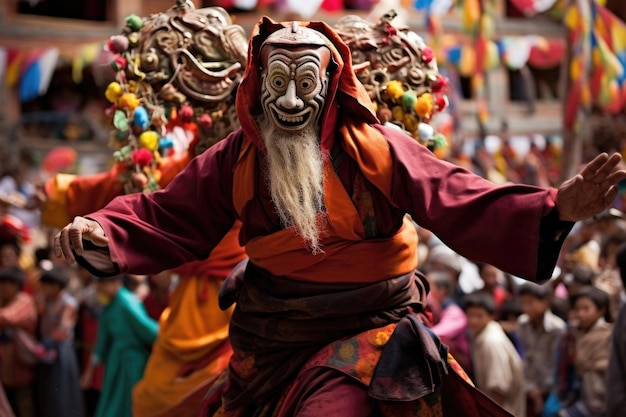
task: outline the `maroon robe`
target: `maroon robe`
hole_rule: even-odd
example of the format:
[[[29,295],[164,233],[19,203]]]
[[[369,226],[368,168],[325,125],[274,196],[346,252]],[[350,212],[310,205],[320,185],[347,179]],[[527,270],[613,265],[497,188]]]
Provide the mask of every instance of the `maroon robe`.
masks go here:
[[[378,127],[384,132],[390,146],[393,162],[393,180],[391,201],[369,183],[377,219],[378,232],[376,238],[391,236],[400,228],[404,213],[409,213],[419,225],[432,231],[457,252],[475,261],[488,263],[517,276],[541,281],[549,278],[564,236],[540,231],[541,222],[555,207],[556,190],[523,185],[498,186],[464,169],[436,158],[430,151],[407,136],[393,129]],[[233,206],[233,171],[243,139],[242,131],[237,131],[192,161],[167,188],[148,195],[137,194],[118,197],[103,209],[88,216],[101,224],[110,240],[110,257],[123,272],[152,274],[181,265],[189,261],[206,258],[238,218]],[[244,246],[250,239],[280,230],[281,227],[260,172],[256,179],[256,197],[247,208],[239,241]],[[352,193],[352,182],[357,169],[356,163],[342,154],[334,157],[337,172],[348,193]],[[553,224],[544,226],[544,230],[557,229]],[[376,262],[376,259],[365,259],[360,262]]]
[[[542,280],[549,278],[564,236],[553,239],[556,221],[554,209],[556,190],[517,185],[498,187],[468,171],[437,159],[424,147],[405,135],[392,129],[378,127],[386,135],[393,160],[393,186],[390,200],[368,183],[376,213],[377,238],[390,236],[400,227],[404,213],[409,213],[418,224],[431,230],[458,252],[472,259],[492,264],[501,269],[526,278]],[[110,255],[121,271],[133,273],[155,273],[195,259],[204,259],[230,228],[237,217],[233,204],[233,170],[243,139],[241,132],[237,132],[198,157],[164,190],[148,195],[130,195],[117,198],[104,209],[89,216],[101,224],[110,240]],[[257,395],[269,396],[282,388],[308,356],[331,341],[327,340],[282,340],[278,347],[263,326],[247,326],[256,313],[269,313],[257,308],[262,301],[248,307],[240,300],[233,316],[230,338],[234,351],[244,358],[250,353],[247,347],[257,345],[258,365],[273,370],[256,381],[260,384],[272,380],[281,381],[276,385],[264,383],[267,390],[255,389]],[[260,173],[258,173],[255,199],[245,208],[240,241],[243,246],[253,237],[269,234],[281,228]],[[352,181],[357,169],[356,163],[338,148],[333,154],[336,170],[348,193],[352,194]],[[343,333],[328,333],[333,336],[346,336],[383,325],[379,319],[353,326],[347,326]],[[298,348],[301,355],[280,361],[271,352],[282,351],[290,344],[294,346],[308,345],[309,349]],[[232,394],[232,406],[238,407],[264,400],[251,394],[242,396]],[[388,322],[397,321],[401,315],[399,309],[419,302],[420,297],[409,297],[398,304]],[[360,316],[379,311],[380,305],[362,303],[360,311],[352,313]],[[285,325],[285,333],[303,323],[295,319]],[[244,390],[249,383],[243,378],[236,390]],[[376,263],[376,257],[354,261]],[[272,366],[272,362],[288,366],[288,370]],[[315,324],[306,324],[312,328],[307,334],[314,335]],[[286,313],[273,312],[286,320]],[[283,377],[274,380],[273,373]],[[321,318],[312,314],[314,320]]]
[[[550,276],[569,225],[560,223],[555,208],[556,190],[519,185],[497,186],[462,168],[437,159],[429,150],[401,132],[377,125],[351,67],[349,49],[324,24],[316,23],[314,27],[332,39],[331,50],[338,68],[331,76],[320,140],[322,149],[329,154],[328,160],[359,213],[370,212],[364,242],[386,239],[396,235],[407,212],[421,226],[431,230],[460,254],[531,280],[545,280]],[[242,128],[194,159],[166,188],[147,195],[130,195],[117,198],[103,209],[88,216],[100,223],[110,241],[109,255],[121,272],[152,274],[195,260],[207,257],[237,219],[242,220],[240,243],[245,246],[251,240],[280,231],[282,227],[270,198],[263,173],[263,148],[254,118],[258,111],[259,72],[258,51],[264,36],[280,27],[264,18],[261,29],[251,38],[250,63],[238,91],[237,106]],[[314,353],[334,341],[401,321],[424,304],[426,294],[420,278],[409,274],[399,277],[382,273],[378,282],[363,284],[333,283],[320,277],[319,281],[306,283],[273,274],[271,265],[264,269],[251,263],[229,298],[238,301],[231,322],[229,338],[234,352],[223,405],[227,410],[242,409],[273,401]],[[383,190],[375,185],[352,155],[339,133],[350,122],[360,132],[369,132],[360,144],[367,146],[368,138],[376,136],[386,142],[382,177],[388,180]],[[235,168],[247,139],[257,147],[255,171],[243,181],[254,181],[254,193],[239,213],[234,201],[240,190],[235,189]],[[365,263],[374,271],[381,261],[380,254],[353,260],[362,270]],[[383,372],[393,369],[397,363],[382,355]],[[424,332],[414,320],[400,327]],[[343,273],[353,276],[351,264],[347,263]],[[414,392],[423,392],[424,385],[418,385]],[[391,347],[403,351],[401,342]],[[414,393],[397,392],[403,398]],[[330,257],[330,252],[313,256]]]

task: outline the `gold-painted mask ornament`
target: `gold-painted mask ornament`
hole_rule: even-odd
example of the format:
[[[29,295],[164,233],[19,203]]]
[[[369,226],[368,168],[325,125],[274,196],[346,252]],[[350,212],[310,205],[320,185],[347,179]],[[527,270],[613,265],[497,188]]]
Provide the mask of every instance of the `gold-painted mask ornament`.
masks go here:
[[[444,110],[448,102],[445,92],[449,81],[439,73],[433,51],[427,46],[419,35],[405,27],[398,27],[390,24],[397,14],[391,10],[381,18],[377,23],[373,24],[357,16],[345,16],[333,27],[351,49],[353,65],[359,79],[367,89],[381,123],[392,124],[401,128],[421,143],[433,149],[445,146],[446,140],[444,136],[436,133],[429,123],[435,114]]]
[[[190,1],[177,0],[175,5],[167,11],[142,18],[135,15],[129,16],[121,34],[110,37],[108,48],[116,55],[111,65],[116,73],[116,80],[107,87],[105,96],[112,104],[110,110],[115,128],[111,142],[116,149],[114,156],[117,161],[128,164],[129,169],[121,177],[127,192],[148,192],[158,189],[160,158],[188,151],[195,155],[200,153],[239,127],[234,106],[235,93],[247,61],[247,37],[242,27],[234,24],[226,11],[218,7],[196,9]]]

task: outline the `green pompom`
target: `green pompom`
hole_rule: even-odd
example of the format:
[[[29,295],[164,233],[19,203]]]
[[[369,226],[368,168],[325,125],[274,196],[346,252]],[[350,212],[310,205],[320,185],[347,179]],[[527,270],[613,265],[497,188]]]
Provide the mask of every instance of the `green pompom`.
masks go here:
[[[433,140],[435,149],[439,149],[444,147],[447,146],[447,140],[443,134],[439,133],[438,133],[434,136]]]
[[[126,17],[125,21],[128,26],[135,31],[139,31],[141,28],[143,24],[142,18],[141,17],[134,14],[132,14],[127,17]]]
[[[405,111],[412,111],[417,101],[416,93],[412,90],[408,90],[402,95],[401,100],[401,104]]]
[[[121,110],[116,110],[114,115],[113,122],[114,126],[120,131],[126,131],[130,128],[129,127],[128,121],[125,113]]]

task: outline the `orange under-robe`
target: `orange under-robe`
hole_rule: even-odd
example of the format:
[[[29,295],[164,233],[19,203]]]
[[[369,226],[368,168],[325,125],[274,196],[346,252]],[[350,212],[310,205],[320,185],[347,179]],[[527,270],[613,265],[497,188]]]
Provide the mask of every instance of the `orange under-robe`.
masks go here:
[[[196,417],[207,385],[227,367],[232,352],[228,340],[228,324],[232,310],[223,311],[219,309],[217,298],[220,285],[232,268],[245,257],[244,250],[238,243],[239,223],[237,223],[205,261],[191,263],[178,269],[181,280],[171,296],[170,306],[163,313],[159,321],[160,330],[142,380],[135,387],[133,394],[133,416],[138,417]],[[50,226],[63,227],[75,216],[87,214],[101,208],[116,196],[123,194],[123,184],[115,179],[123,172],[123,165],[116,165],[108,172],[86,177],[59,174],[49,181],[46,188],[49,198],[42,212],[42,221]],[[162,162],[160,187],[165,187],[190,160],[186,155],[175,158],[166,158]]]

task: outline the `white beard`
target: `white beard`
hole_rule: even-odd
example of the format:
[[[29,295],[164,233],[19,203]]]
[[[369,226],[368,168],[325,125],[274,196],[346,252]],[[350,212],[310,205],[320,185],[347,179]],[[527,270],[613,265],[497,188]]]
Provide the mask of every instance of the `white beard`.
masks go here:
[[[309,249],[315,254],[322,252],[320,241],[320,235],[324,232],[323,227],[325,217],[323,181],[323,161],[318,132],[314,127],[306,128],[301,132],[294,134],[283,133],[275,128],[271,123],[261,122],[261,128],[267,151],[267,160],[268,166],[266,176],[271,197],[281,221],[284,227],[291,228],[302,238]]]

